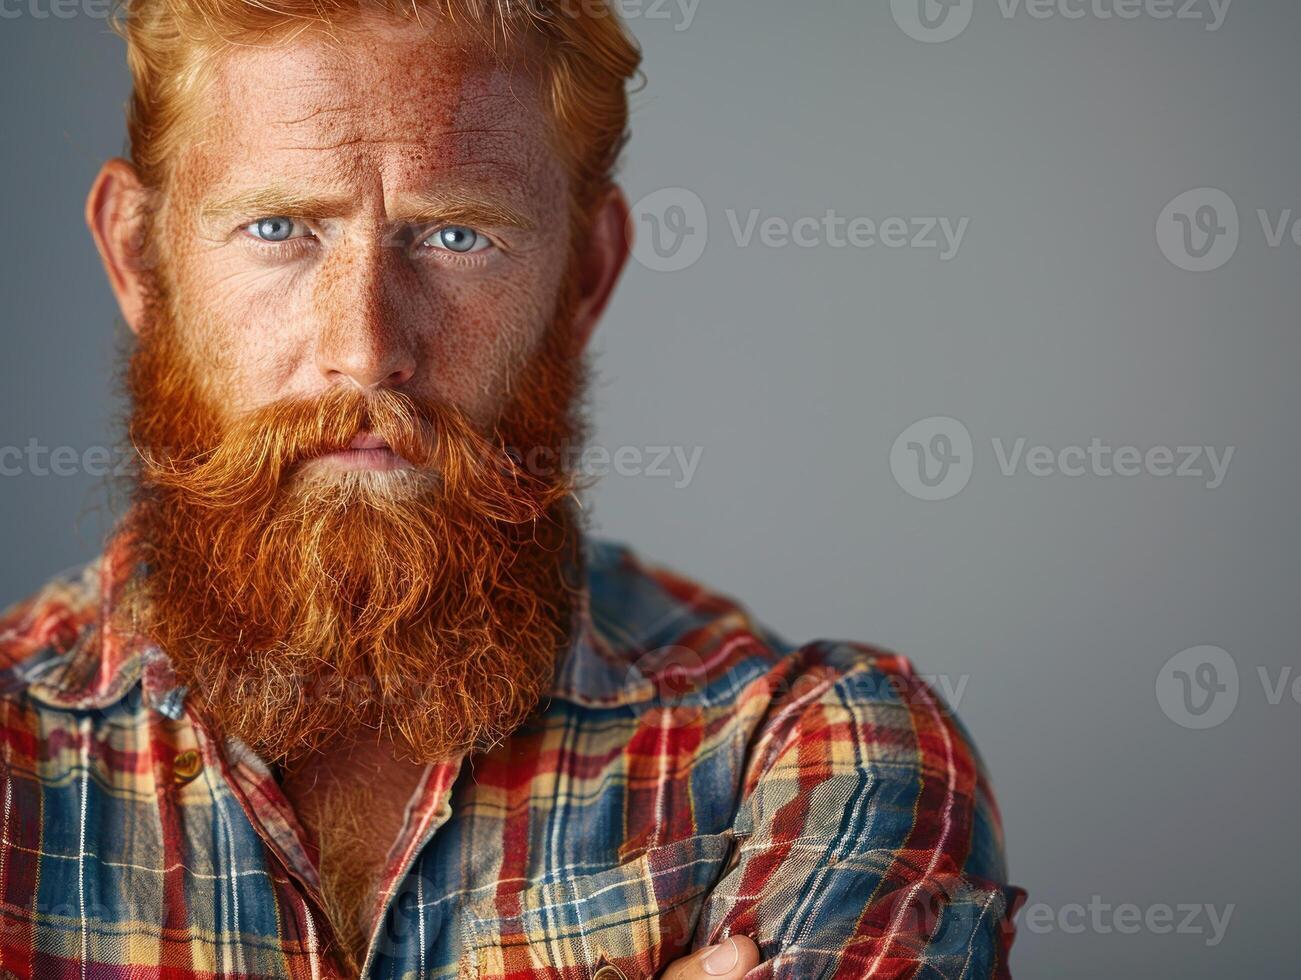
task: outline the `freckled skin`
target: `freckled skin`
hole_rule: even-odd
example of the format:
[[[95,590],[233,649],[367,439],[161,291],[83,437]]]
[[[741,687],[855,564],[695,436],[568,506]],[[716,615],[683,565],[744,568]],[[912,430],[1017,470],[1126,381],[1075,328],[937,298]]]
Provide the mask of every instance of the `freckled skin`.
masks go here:
[[[200,362],[208,366],[225,410],[238,413],[287,396],[310,396],[343,379],[362,385],[385,383],[455,403],[480,424],[488,425],[506,399],[512,371],[524,363],[550,320],[566,267],[569,231],[566,173],[549,143],[537,85],[522,68],[507,68],[426,26],[388,20],[364,22],[342,42],[306,34],[287,44],[235,48],[223,55],[204,99],[196,131],[203,134],[178,160],[167,200],[164,237],[170,278]],[[528,219],[531,229],[474,224],[495,245],[467,255],[419,246],[392,223],[404,195],[448,189],[505,204]],[[243,227],[267,214],[204,215],[205,206],[267,185],[288,186],[301,195],[345,199],[344,212],[304,223],[314,237],[276,245],[257,241]]]

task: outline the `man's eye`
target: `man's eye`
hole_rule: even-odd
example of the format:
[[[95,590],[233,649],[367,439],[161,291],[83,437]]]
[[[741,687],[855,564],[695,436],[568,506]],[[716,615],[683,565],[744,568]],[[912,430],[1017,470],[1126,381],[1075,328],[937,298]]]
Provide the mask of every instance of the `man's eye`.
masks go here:
[[[280,216],[273,216],[260,219],[248,225],[245,230],[252,236],[260,240],[273,243],[284,242],[296,237],[302,237],[306,230],[301,224],[288,217]]]
[[[491,242],[487,237],[465,226],[449,226],[438,230],[423,241],[424,246],[431,248],[459,253],[479,252],[491,246]]]

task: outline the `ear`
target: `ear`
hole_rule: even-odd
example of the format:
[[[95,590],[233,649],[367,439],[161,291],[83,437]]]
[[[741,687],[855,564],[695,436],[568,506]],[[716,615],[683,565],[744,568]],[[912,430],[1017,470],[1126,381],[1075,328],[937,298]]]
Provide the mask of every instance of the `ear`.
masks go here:
[[[630,211],[625,198],[619,186],[612,185],[595,204],[585,248],[578,258],[579,296],[573,324],[579,350],[585,348],[602,315],[631,251]]]
[[[105,268],[108,279],[124,319],[133,332],[139,333],[143,318],[144,302],[143,279],[146,218],[146,205],[149,195],[143,186],[134,167],[126,160],[115,158],[104,163],[91,188],[86,202],[85,218]]]

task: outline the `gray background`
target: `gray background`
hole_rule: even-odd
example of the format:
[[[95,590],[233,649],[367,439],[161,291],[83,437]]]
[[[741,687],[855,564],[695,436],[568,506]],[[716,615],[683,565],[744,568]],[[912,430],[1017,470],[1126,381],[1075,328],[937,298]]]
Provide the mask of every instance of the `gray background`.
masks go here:
[[[788,638],[847,637],[891,646],[962,690],[958,707],[991,767],[1004,812],[1012,874],[1045,918],[1031,931],[1023,916],[1012,967],[1027,977],[1296,977],[1298,779],[1294,752],[1301,704],[1271,704],[1257,672],[1299,668],[1298,391],[1301,246],[1268,247],[1255,210],[1301,215],[1297,50],[1301,15],[1295,0],[1236,0],[1217,32],[1200,20],[1004,16],[996,0],[978,0],[969,28],[948,43],[918,43],[900,29],[887,2],[701,0],[690,21],[677,3],[627,2],[631,25],[645,46],[648,87],[636,96],[625,182],[631,200],[669,186],[698,194],[710,226],[698,262],[672,273],[632,264],[597,338],[599,446],[703,448],[693,480],[610,473],[591,497],[599,529],[742,599]],[[0,20],[5,235],[0,236],[5,354],[0,360],[0,445],[100,446],[113,436],[115,312],[79,212],[98,162],[121,149],[127,80],[119,45],[95,16],[39,17],[44,0],[5,0],[20,16]],[[101,480],[28,474],[0,477],[0,595],[7,604],[57,570],[95,554],[106,521]],[[738,246],[727,211],[764,217],[968,217],[967,237],[951,262],[923,249]],[[1173,476],[1003,476],[991,439],[1051,446],[1235,447],[1224,484]],[[1200,186],[1227,191],[1242,216],[1238,254],[1217,271],[1184,272],[1157,248],[1157,217],[1174,196]],[[937,415],[960,419],[974,439],[970,484],[945,501],[916,500],[891,474],[891,445],[909,424]],[[1208,731],[1182,728],[1157,703],[1158,673],[1173,654],[1208,643],[1235,658],[1241,683],[1236,711]],[[1111,906],[1235,905],[1224,940],[1212,947],[1205,912],[1198,933],[1123,932],[1112,913],[1071,917],[1094,898]]]

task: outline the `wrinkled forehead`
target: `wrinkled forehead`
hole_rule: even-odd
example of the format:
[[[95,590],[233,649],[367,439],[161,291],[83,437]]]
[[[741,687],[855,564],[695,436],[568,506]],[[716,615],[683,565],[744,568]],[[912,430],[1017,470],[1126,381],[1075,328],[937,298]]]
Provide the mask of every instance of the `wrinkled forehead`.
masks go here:
[[[193,192],[210,191],[254,177],[346,185],[378,179],[398,187],[452,174],[475,181],[489,180],[510,185],[520,194],[540,194],[552,189],[562,165],[554,149],[536,78],[522,53],[497,52],[464,30],[385,18],[357,22],[327,34],[311,31],[272,43],[231,46],[222,50],[208,69],[203,98],[197,100],[193,141],[182,155],[182,169],[190,174]]]

